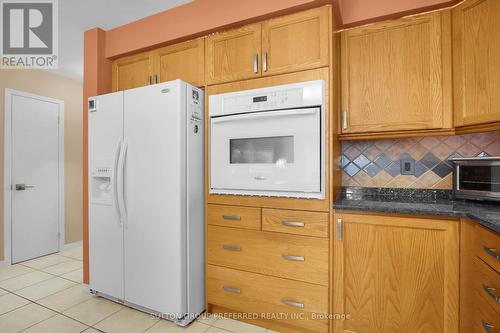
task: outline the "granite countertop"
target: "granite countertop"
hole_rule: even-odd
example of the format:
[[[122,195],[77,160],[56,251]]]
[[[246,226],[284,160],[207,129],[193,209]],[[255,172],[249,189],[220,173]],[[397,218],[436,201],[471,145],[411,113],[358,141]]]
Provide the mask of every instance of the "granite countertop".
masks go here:
[[[475,201],[457,200],[453,199],[452,191],[444,190],[397,189],[375,188],[366,188],[351,187],[343,189],[342,194],[333,204],[334,209],[338,210],[359,211],[365,211],[387,213],[442,216],[453,217],[466,217],[497,233],[500,233],[500,203]]]

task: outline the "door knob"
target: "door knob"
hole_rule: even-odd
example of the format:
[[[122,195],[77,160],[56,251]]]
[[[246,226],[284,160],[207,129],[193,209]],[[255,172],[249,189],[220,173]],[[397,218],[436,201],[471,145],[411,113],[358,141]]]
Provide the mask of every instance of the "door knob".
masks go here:
[[[16,191],[23,191],[27,189],[31,189],[35,188],[35,185],[20,184],[16,184],[15,187]]]

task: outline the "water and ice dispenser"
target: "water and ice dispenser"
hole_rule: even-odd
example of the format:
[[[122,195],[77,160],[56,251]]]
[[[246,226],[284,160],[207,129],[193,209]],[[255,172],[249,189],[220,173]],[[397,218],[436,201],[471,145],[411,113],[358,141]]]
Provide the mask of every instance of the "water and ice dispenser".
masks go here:
[[[90,188],[91,200],[92,203],[107,205],[112,205],[112,181],[113,169],[110,162],[94,162],[91,172],[91,184]]]

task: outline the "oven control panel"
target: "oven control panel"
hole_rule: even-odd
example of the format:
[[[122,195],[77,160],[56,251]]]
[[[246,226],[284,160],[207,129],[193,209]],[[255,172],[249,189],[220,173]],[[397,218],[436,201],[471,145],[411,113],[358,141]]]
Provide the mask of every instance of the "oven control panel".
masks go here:
[[[270,87],[222,94],[209,96],[209,108],[210,116],[215,116],[264,111],[305,107],[322,105],[323,101],[324,85],[324,81],[310,81],[301,83]]]

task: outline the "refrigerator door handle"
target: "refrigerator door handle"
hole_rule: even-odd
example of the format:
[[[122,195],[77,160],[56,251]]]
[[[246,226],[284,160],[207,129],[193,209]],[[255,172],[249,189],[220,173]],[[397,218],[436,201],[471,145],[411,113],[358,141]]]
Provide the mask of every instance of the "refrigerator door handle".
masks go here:
[[[119,205],[122,224],[126,227],[127,223],[127,216],[125,204],[124,193],[124,173],[125,161],[128,145],[128,138],[125,138],[123,142],[118,163],[118,178],[117,185],[118,201]]]
[[[111,180],[112,186],[113,203],[116,213],[118,217],[118,224],[122,226],[121,216],[118,198],[118,188],[117,184],[118,180],[118,166],[119,160],[121,153],[121,146],[122,144],[121,139],[119,139],[115,151],[113,163],[112,176]]]

